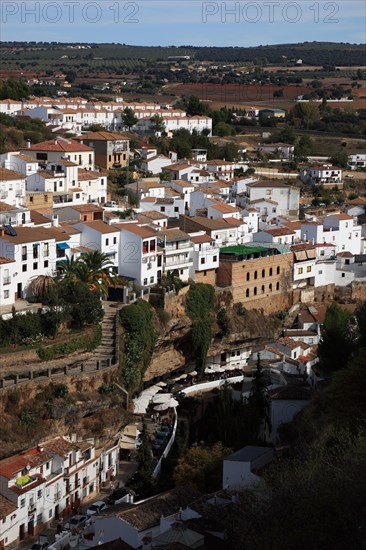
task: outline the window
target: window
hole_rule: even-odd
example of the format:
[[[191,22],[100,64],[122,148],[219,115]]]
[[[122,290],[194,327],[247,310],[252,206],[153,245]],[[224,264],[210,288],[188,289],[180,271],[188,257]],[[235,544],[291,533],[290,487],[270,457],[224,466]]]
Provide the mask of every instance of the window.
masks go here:
[[[37,499],[39,500],[42,496],[42,490],[38,490],[37,493]]]
[[[311,266],[307,266],[306,270],[307,272],[311,272]]]
[[[4,299],[8,299],[10,295],[10,291],[8,290],[4,290]]]
[[[150,243],[150,252],[155,252],[156,248],[156,244],[155,240],[151,240]]]
[[[348,259],[345,260],[345,265],[350,265],[350,260]]]
[[[87,215],[83,215],[83,221],[87,221]]]
[[[27,259],[27,246],[22,246],[22,261],[26,261]]]
[[[174,212],[179,212],[179,207],[174,207]]]
[[[272,292],[272,285],[270,282],[269,287],[269,291]]]
[[[150,284],[153,284],[154,282],[154,276],[151,276],[150,279]]]
[[[76,199],[80,199],[80,193],[76,193],[75,197]]]
[[[38,268],[38,262],[34,262],[33,265],[33,270],[37,270]]]
[[[107,237],[105,242],[106,246],[110,245],[109,244],[109,240]]]
[[[25,498],[23,499],[21,499],[20,506],[21,508],[25,507]]]
[[[24,264],[22,266],[22,272],[26,272],[27,270],[27,266],[28,265]]]
[[[29,198],[30,203],[33,203],[34,202],[34,198],[35,197],[31,196]]]
[[[117,237],[114,237],[113,240],[113,244],[116,244],[117,242]]]
[[[143,284],[146,285],[147,285],[147,278],[144,278]]]
[[[201,258],[201,259],[200,263],[203,264],[205,264],[205,258]]]
[[[62,186],[62,181],[59,181],[59,188],[63,187]]]
[[[165,212],[165,207],[161,206],[160,209],[161,212]]]
[[[323,274],[323,272],[324,271],[320,270],[318,272],[319,275]]]
[[[250,274],[248,271],[246,275],[246,280],[249,281],[250,279]]]
[[[249,289],[246,289],[246,297],[249,297],[250,294]]]
[[[303,268],[301,267],[302,268],[298,268],[298,274],[302,274],[303,272]]]
[[[266,293],[265,292],[265,287],[266,286],[262,285],[261,290],[262,294]]]
[[[320,256],[324,256],[325,255],[325,251],[323,250],[320,251]]]
[[[257,279],[257,276],[258,274],[256,270],[254,273],[254,279]]]
[[[265,269],[262,269],[262,278],[266,277],[265,276]]]
[[[272,276],[273,274],[273,268],[270,268],[269,271],[269,276]]]
[[[280,266],[277,266],[277,269],[276,272],[278,276],[280,273]]]
[[[216,262],[217,260],[217,255],[214,255],[213,257],[213,261]]]
[[[276,289],[277,291],[280,290],[280,285],[278,281],[276,284]]]
[[[254,294],[256,297],[257,293],[257,287],[254,287]]]
[[[345,277],[345,273],[342,273],[342,277]]]
[[[143,241],[143,243],[142,250],[143,254],[147,254],[149,252],[148,241]]]
[[[49,518],[52,518],[53,514],[53,512],[52,507],[49,511]]]

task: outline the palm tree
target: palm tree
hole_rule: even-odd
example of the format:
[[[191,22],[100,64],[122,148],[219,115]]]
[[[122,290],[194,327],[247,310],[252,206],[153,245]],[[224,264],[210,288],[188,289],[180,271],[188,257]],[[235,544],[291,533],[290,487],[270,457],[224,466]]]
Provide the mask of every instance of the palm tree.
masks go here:
[[[30,281],[30,289],[32,294],[36,297],[41,300],[50,290],[50,289],[56,285],[55,279],[50,275],[39,275],[33,277]]]
[[[92,251],[84,254],[79,258],[79,261],[75,271],[76,277],[87,284],[90,289],[94,291],[99,290],[104,297],[108,295],[108,286],[117,284],[117,277],[111,270],[113,263],[107,254],[96,251]]]
[[[67,257],[57,263],[57,269],[59,273],[59,277],[63,280],[67,279],[68,280],[76,280],[76,270],[79,263],[80,258],[76,258],[72,254],[71,258]]]

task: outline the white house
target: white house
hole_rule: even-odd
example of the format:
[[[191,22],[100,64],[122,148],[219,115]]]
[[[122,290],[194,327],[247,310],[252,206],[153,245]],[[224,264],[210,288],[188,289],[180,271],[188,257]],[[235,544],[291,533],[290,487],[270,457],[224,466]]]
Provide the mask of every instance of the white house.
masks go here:
[[[289,160],[293,159],[294,149],[294,145],[283,143],[271,143],[269,144],[258,144],[256,150],[260,152],[278,154],[282,158]]]
[[[24,204],[25,200],[25,176],[23,174],[7,168],[0,168],[0,201],[3,201],[12,206],[20,206]]]
[[[259,213],[262,221],[267,223],[271,220],[281,215],[291,218],[297,218],[299,210],[299,189],[276,181],[259,181],[245,184],[246,191],[237,198],[237,203],[244,208],[247,207],[255,207]]]
[[[328,186],[343,185],[342,180],[342,169],[327,164],[322,166],[309,167],[301,170],[300,175],[300,179],[306,183],[309,183],[313,185],[321,185]]]
[[[193,253],[194,247],[189,235],[181,230],[179,229],[173,228],[161,230],[157,233],[158,244],[163,250],[163,265],[164,273],[173,272],[183,281],[188,281],[193,268]]]
[[[281,228],[265,229],[254,234],[252,239],[256,242],[264,243],[283,244],[294,244],[295,240],[295,234],[293,230],[282,227]]]
[[[98,250],[101,254],[106,254],[113,265],[110,269],[118,274],[119,266],[119,261],[120,243],[119,245],[120,230],[112,225],[109,225],[105,222],[101,220],[94,220],[96,221],[85,222],[74,225],[81,233],[80,240],[80,245],[93,250]]]
[[[254,446],[246,446],[225,458],[223,462],[223,489],[238,490],[258,486],[263,484],[263,479],[256,473],[274,460],[274,453],[273,448]]]
[[[29,283],[32,278],[39,275],[51,275],[55,272],[56,260],[64,251],[65,247],[69,248],[68,242],[69,236],[51,228],[16,227],[9,230],[2,228],[0,230],[0,256],[11,259],[15,261],[16,269],[14,275],[16,286],[15,296],[12,296],[13,301],[24,296],[29,296],[30,292]]]
[[[89,170],[94,170],[95,154],[94,149],[75,140],[58,137],[51,140],[32,145],[22,151],[22,153],[26,154],[45,166],[48,162],[55,163],[60,160],[70,160],[79,166],[79,168],[85,168]]]
[[[211,280],[210,284],[215,284],[215,276],[216,270],[219,266],[219,253],[220,249],[216,242],[203,231],[194,232],[189,234],[191,242],[193,243],[193,260],[192,271],[190,277],[194,280],[202,282]]]
[[[366,152],[360,152],[358,153],[352,154],[348,156],[348,168],[351,170],[357,170],[361,168],[366,168]]]
[[[136,281],[139,286],[148,286],[156,284],[163,274],[162,257],[158,252],[157,241],[157,232],[149,226],[141,225],[135,222],[114,223],[114,227],[118,228],[120,232],[119,243],[120,241],[119,258],[119,275]]]

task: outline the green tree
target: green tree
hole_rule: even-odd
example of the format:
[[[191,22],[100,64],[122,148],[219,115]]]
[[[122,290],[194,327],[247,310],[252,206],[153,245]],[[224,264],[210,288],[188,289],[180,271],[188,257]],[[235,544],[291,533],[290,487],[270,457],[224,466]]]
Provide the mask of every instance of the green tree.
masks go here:
[[[127,127],[130,131],[133,126],[138,122],[138,119],[134,112],[131,108],[127,107],[124,110],[122,117],[123,125]]]
[[[220,329],[220,332],[221,336],[226,336],[229,334],[230,326],[229,317],[226,308],[222,307],[218,310],[216,319]]]
[[[295,157],[301,157],[309,155],[313,152],[314,148],[314,142],[312,138],[307,134],[301,136],[296,146],[294,151]]]
[[[318,346],[318,355],[321,370],[327,373],[331,373],[338,370],[346,368],[353,349],[353,340],[350,328],[350,314],[347,310],[343,309],[336,303],[332,303],[327,308],[321,339]]]
[[[138,449],[137,456],[138,467],[129,485],[136,493],[141,498],[145,498],[151,496],[154,491],[154,481],[152,476],[153,472],[153,458],[150,440],[145,421],[143,423],[142,430],[139,437],[141,443]]]
[[[264,428],[268,427],[271,431],[271,423],[269,414],[270,408],[270,399],[268,393],[268,383],[260,361],[260,356],[258,353],[256,368],[253,378],[249,399],[249,403],[253,408],[258,419],[258,433],[264,421]]]
[[[213,134],[219,136],[219,137],[223,137],[231,135],[234,133],[232,127],[228,124],[224,122],[220,122],[214,127],[213,132]]]
[[[161,134],[165,132],[166,128],[165,123],[163,117],[162,117],[157,114],[156,114],[150,119],[151,123],[150,128],[154,134]]]
[[[179,486],[193,485],[199,490],[205,493],[209,493],[219,490],[222,485],[222,467],[223,459],[231,453],[231,449],[225,447],[219,442],[211,447],[203,446],[191,447],[179,461],[173,476],[175,483]]]
[[[348,164],[348,156],[346,152],[347,151],[340,151],[336,153],[331,157],[331,161],[335,166],[343,168],[347,168]]]

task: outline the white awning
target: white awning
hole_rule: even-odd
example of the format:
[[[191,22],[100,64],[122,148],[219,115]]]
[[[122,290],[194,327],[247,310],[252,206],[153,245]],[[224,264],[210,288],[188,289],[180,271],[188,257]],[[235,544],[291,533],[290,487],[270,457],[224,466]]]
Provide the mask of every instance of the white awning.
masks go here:
[[[170,394],[159,394],[153,397],[152,400],[153,403],[165,403],[169,401],[172,397],[172,394],[168,393]]]

